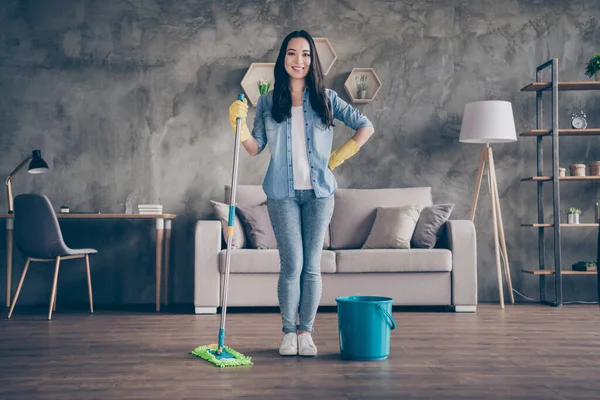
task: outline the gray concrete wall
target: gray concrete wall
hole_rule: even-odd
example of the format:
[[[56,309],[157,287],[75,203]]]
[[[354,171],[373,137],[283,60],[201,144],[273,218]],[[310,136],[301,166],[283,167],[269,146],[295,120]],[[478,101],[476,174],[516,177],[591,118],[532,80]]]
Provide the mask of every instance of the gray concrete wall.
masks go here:
[[[559,59],[561,80],[587,80],[583,65],[600,47],[598,0],[555,1],[362,1],[358,0],[254,1],[165,1],[3,0],[0,6],[0,169],[5,175],[33,149],[41,149],[51,171],[41,177],[20,173],[13,182],[15,194],[37,190],[49,196],[57,208],[64,202],[77,211],[120,212],[125,202],[159,202],[178,216],[173,225],[172,268],[172,302],[193,303],[193,233],[196,220],[213,217],[208,199],[220,198],[223,186],[230,181],[232,138],[226,110],[241,88],[239,84],[250,62],[275,60],[281,40],[290,30],[304,28],[316,37],[328,37],[339,56],[325,82],[345,98],[342,84],[353,67],[374,67],[384,85],[373,103],[358,106],[374,123],[377,133],[358,155],[335,171],[340,187],[372,188],[432,185],[436,202],[455,202],[454,219],[468,218],[481,147],[458,143],[462,112],[467,102],[488,99],[513,101],[517,131],[534,128],[535,96],[518,90],[534,78],[535,67],[553,56]],[[92,261],[95,298],[98,304],[152,303],[154,299],[153,234],[151,223],[142,221],[64,221],[65,240],[72,246],[95,246],[101,251]],[[537,279],[518,270],[537,266],[536,231],[519,226],[536,218],[536,186],[519,180],[535,173],[535,139],[521,137],[518,142],[494,146],[503,214],[514,287],[528,297],[537,298]],[[476,220],[479,256],[479,300],[498,301],[493,249],[489,197],[483,190]],[[59,281],[59,304],[86,304],[85,270],[76,261],[64,264]],[[565,267],[578,260],[595,259],[595,229],[563,229]],[[561,93],[561,127],[568,127],[571,111],[586,109],[591,127],[600,126],[598,93]],[[570,205],[583,209],[583,221],[592,221],[598,184],[575,182],[562,185],[563,209]],[[50,267],[40,265],[32,267],[21,298],[22,304],[47,304],[51,279]],[[597,137],[563,139],[561,166],[600,159]],[[594,300],[593,276],[564,278],[565,300]],[[260,184],[267,165],[267,156],[255,158],[242,154],[239,183]],[[335,145],[341,144],[353,133],[342,125],[336,130]],[[16,253],[13,289],[25,260]],[[6,196],[0,196],[0,209],[6,209]]]

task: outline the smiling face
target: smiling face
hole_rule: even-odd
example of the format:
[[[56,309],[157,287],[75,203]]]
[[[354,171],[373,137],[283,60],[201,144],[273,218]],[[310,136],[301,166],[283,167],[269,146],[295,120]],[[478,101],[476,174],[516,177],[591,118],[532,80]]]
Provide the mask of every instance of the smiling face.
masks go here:
[[[309,71],[311,63],[310,46],[308,41],[303,38],[294,38],[289,41],[287,48],[285,59],[285,69],[291,79],[304,79]]]

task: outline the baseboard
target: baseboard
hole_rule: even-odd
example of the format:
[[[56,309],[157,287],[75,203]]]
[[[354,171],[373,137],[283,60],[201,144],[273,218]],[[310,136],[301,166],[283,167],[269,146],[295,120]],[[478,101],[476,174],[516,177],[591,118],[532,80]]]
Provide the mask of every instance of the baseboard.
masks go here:
[[[457,305],[455,306],[454,307],[454,312],[461,313],[469,313],[476,312],[476,305]]]
[[[217,310],[217,308],[215,307],[195,307],[195,314],[216,314]]]

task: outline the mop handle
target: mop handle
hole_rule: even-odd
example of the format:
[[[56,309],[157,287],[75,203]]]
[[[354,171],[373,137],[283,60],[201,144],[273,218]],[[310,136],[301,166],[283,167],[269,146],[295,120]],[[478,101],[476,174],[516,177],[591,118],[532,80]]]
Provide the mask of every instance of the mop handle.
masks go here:
[[[230,270],[232,241],[234,233],[235,202],[237,185],[238,165],[240,141],[241,122],[242,122],[241,118],[236,118],[236,124],[235,143],[234,152],[233,169],[231,185],[231,193],[228,219],[227,236],[226,264],[225,269],[225,278],[223,288],[221,304],[222,308],[218,342],[218,353],[220,354],[224,345],[225,335],[225,328],[227,304],[228,287]],[[241,94],[238,94],[238,100],[243,101],[245,95]]]

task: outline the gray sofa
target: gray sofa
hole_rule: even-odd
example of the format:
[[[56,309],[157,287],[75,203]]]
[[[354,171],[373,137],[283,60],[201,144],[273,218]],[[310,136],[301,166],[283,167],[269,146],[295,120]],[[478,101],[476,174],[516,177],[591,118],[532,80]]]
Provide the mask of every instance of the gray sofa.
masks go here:
[[[428,206],[433,204],[431,187],[389,189],[338,189],[335,195],[335,206],[321,263],[323,286],[321,306],[336,306],[335,297],[357,295],[371,295],[391,297],[394,305],[445,306],[457,312],[475,312],[477,303],[477,272],[476,235],[473,223],[467,220],[451,220],[445,223],[442,236],[434,249],[361,249],[375,220],[376,208],[413,204]],[[231,307],[278,306],[277,289],[279,258],[277,250],[262,250],[242,248],[232,250],[228,302]],[[220,305],[220,288],[223,283],[225,252],[221,222],[214,220],[199,220],[195,230],[195,313],[200,314],[215,313]],[[261,186],[238,185],[236,204],[249,206],[260,204],[267,200]]]

